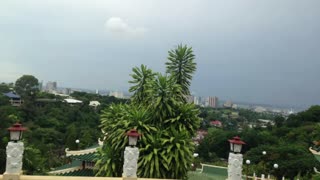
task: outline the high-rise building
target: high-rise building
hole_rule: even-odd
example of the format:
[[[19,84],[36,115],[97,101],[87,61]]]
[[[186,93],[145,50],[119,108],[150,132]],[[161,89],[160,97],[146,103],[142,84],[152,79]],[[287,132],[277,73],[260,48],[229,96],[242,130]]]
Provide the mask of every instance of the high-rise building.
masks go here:
[[[200,103],[199,99],[200,101],[199,97],[191,95],[190,95],[186,96],[186,98],[188,103],[192,103],[196,105],[199,105]]]
[[[70,95],[72,92],[71,88],[64,88],[62,91],[62,93],[66,95]]]
[[[193,102],[195,105],[199,105],[200,104],[199,97],[195,96],[194,95]]]
[[[123,92],[117,91],[113,91],[112,93],[112,90],[109,94],[109,96],[113,96],[117,98],[124,98],[124,96]]]
[[[207,97],[206,102],[206,106],[212,107],[215,108],[218,106],[218,98],[216,97]]]
[[[57,90],[57,82],[53,82],[49,81],[48,83],[47,81],[46,87],[46,91],[51,92],[53,92]]]
[[[43,87],[43,81],[39,82],[38,89],[39,87],[39,91],[42,91]]]

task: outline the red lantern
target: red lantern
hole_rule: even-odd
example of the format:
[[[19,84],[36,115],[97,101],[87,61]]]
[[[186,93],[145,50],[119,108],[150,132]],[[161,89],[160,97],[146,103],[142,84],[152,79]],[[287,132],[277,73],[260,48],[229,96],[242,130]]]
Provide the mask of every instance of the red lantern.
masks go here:
[[[136,146],[138,138],[142,135],[138,133],[137,130],[133,129],[127,132],[127,136],[129,137],[129,145],[132,146]]]
[[[19,123],[15,123],[12,127],[8,128],[8,129],[10,133],[10,140],[16,142],[22,139],[22,137],[23,131],[27,130],[26,128],[22,126],[23,125]]]
[[[241,152],[242,145],[247,143],[244,143],[246,142],[241,141],[240,137],[236,136],[237,137],[233,137],[233,139],[227,141],[231,142],[230,143],[230,149],[232,152],[239,153]]]

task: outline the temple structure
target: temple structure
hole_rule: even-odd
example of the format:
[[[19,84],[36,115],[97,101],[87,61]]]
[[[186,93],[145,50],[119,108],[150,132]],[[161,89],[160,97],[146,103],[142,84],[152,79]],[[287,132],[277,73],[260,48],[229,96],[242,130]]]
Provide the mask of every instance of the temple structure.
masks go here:
[[[69,151],[69,149],[65,149],[66,155],[66,157],[70,158],[70,163],[64,165],[56,168],[48,173],[52,175],[65,176],[94,176],[93,168],[94,168],[96,160],[96,156],[97,148],[98,148],[103,145],[101,144],[97,144],[95,145],[90,147],[86,149],[81,150]]]

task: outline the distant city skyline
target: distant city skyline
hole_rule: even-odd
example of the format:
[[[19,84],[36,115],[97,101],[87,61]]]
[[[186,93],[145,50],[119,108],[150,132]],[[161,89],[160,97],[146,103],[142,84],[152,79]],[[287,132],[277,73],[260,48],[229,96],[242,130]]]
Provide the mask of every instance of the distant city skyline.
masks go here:
[[[63,87],[121,90],[128,90],[131,70],[135,66],[146,65],[156,72],[165,72],[165,64],[168,50],[172,49],[180,43],[192,46],[196,57],[197,69],[190,89],[198,95],[205,96],[216,96],[221,99],[279,105],[308,106],[320,103],[320,85],[318,81],[320,74],[320,23],[316,20],[320,18],[320,0],[301,1],[297,0],[225,1],[205,0],[201,1],[187,0],[168,1],[144,0],[110,0],[106,1],[96,0],[49,0],[45,1],[35,0],[3,0],[0,4],[0,75],[0,82],[13,82],[24,74],[31,74],[43,81],[55,81]]]

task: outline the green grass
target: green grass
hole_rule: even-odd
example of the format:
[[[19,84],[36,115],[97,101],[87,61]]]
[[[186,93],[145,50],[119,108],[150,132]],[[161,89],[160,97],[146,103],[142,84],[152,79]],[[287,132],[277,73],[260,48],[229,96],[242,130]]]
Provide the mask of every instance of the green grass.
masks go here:
[[[201,173],[194,171],[190,172],[188,174],[188,179],[191,180],[226,180],[226,177],[222,176],[208,174],[204,173]]]

